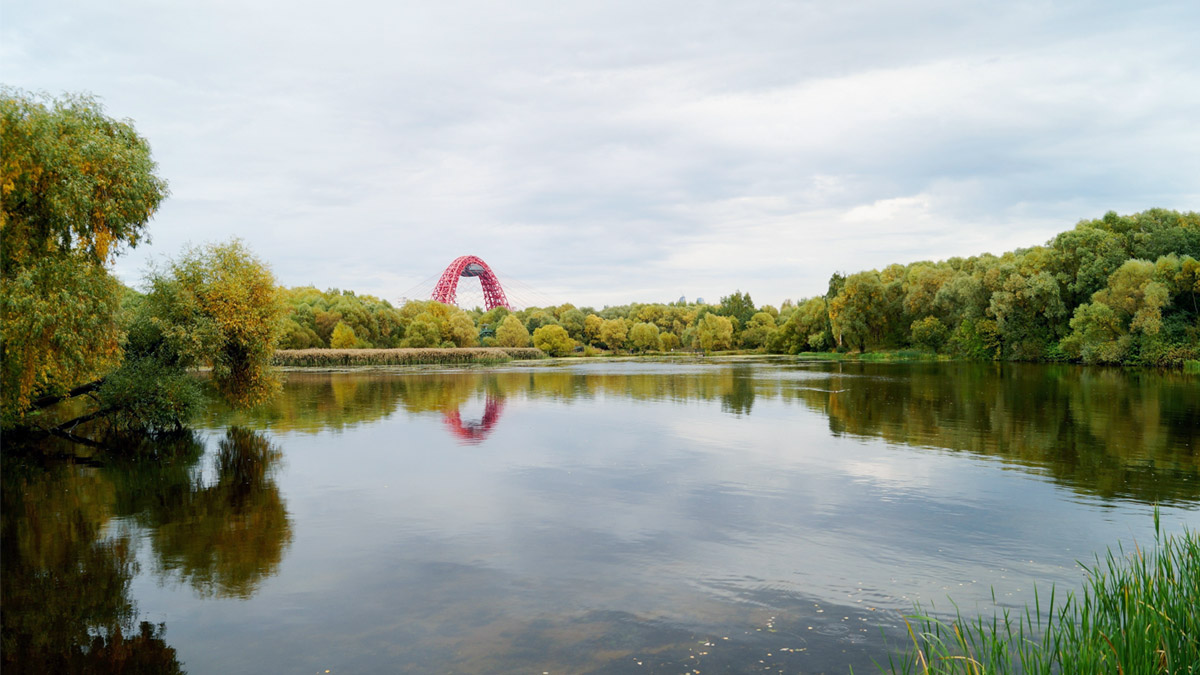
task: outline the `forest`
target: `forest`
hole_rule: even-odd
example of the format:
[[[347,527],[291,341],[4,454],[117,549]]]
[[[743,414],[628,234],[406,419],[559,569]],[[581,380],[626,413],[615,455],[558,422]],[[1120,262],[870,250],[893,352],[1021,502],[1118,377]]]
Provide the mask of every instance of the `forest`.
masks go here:
[[[1048,361],[1175,367],[1200,357],[1200,213],[1153,209],[1124,217],[1111,211],[1099,219],[1085,220],[1045,244],[1003,253],[890,265],[884,269],[832,274],[826,295],[786,301],[779,307],[755,305],[748,293],[736,291],[715,304],[639,303],[597,309],[566,304],[509,311],[502,308],[465,310],[431,301],[411,301],[397,307],[382,299],[334,289],[292,288],[281,291],[288,308],[281,345],[285,349],[503,346],[536,347],[554,356],[572,353],[748,350],[776,354],[829,351],[850,352],[909,350],[967,360]]]

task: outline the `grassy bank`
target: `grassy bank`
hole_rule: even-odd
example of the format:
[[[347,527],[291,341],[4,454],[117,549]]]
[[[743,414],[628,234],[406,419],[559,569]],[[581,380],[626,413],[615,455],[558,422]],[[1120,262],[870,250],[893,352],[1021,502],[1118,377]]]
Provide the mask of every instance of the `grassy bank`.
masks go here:
[[[890,663],[892,673],[978,674],[989,673],[1123,675],[1200,674],[1200,535],[1185,530],[1180,536],[1164,536],[1158,532],[1154,549],[1110,552],[1090,568],[1082,593],[1056,597],[1052,590],[1045,608],[1035,590],[1035,605],[1014,618],[1006,611],[990,618],[965,619],[960,615],[950,625],[928,616],[913,617],[917,625],[909,624],[913,645],[902,659]]]
[[[273,365],[288,367],[333,367],[442,364],[452,365],[469,364],[494,364],[514,360],[543,359],[545,354],[536,348],[396,348],[392,349],[323,349],[277,350],[272,361]]]

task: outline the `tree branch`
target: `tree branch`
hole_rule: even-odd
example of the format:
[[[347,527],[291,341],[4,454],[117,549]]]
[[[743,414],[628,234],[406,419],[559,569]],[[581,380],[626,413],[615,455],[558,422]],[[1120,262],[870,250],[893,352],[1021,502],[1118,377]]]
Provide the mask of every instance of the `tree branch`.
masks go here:
[[[73,431],[76,426],[83,423],[112,413],[117,410],[113,408],[105,408],[77,417],[62,423],[51,429],[52,433],[59,431]]]
[[[90,393],[98,390],[104,382],[103,378],[77,387],[62,395],[53,395],[40,397],[31,402],[30,406],[30,410],[36,410],[48,407],[65,400],[84,394]]]
[[[101,443],[63,430],[58,426],[49,430],[50,434],[70,441],[74,443],[100,449],[106,450],[111,449],[106,445]]]

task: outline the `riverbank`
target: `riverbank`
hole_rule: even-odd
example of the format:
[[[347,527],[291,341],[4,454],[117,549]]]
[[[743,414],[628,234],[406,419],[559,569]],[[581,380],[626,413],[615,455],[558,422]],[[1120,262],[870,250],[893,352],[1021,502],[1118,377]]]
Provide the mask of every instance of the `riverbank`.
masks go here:
[[[545,353],[535,348],[493,348],[448,348],[333,349],[276,350],[271,365],[283,367],[334,367],[400,365],[458,364],[490,365],[517,360],[545,359]]]
[[[592,349],[553,359],[537,348],[476,347],[472,348],[313,349],[276,351],[271,365],[287,368],[349,368],[383,366],[435,365],[494,365],[515,361],[538,360],[641,359],[692,359],[712,357],[789,358],[800,361],[886,363],[893,362],[942,362],[963,361],[948,355],[914,349],[869,351],[865,353],[851,352],[803,352],[793,355],[766,353],[756,350],[725,350],[706,353],[685,350],[632,353]],[[1200,361],[1186,361],[1181,368],[1184,373],[1200,374]],[[1123,366],[1137,368],[1142,366]]]

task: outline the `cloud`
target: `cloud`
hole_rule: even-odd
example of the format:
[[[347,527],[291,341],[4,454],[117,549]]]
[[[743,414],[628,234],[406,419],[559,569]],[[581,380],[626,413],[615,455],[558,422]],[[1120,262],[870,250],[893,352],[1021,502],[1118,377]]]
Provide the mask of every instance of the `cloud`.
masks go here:
[[[465,252],[478,255],[556,300],[598,305],[726,294],[739,287],[764,303],[821,292],[830,273],[1036,244],[1084,217],[1162,207],[1192,209],[1200,195],[1199,50],[1188,29],[1200,15],[1189,3],[965,5],[958,3],[820,5],[751,3],[407,3],[350,2],[334,12],[322,2],[178,5],[130,0],[108,4],[8,2],[0,44],[8,84],[53,92],[87,90],[102,96],[114,116],[131,117],[150,142],[174,193],[152,225],[154,243],[123,260],[117,271],[128,279],[152,255],[172,255],[185,243],[240,236],[273,265],[283,283],[343,287],[393,298]]]

